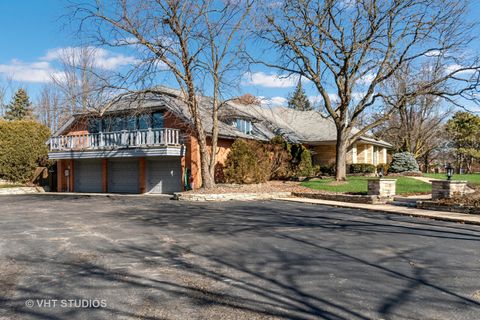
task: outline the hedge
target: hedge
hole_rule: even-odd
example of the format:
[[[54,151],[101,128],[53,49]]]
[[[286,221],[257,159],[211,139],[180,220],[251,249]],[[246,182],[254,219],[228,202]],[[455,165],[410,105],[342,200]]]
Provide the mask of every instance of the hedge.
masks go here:
[[[0,178],[11,181],[18,182],[28,182],[33,176],[36,166],[46,164],[48,150],[46,142],[50,135],[50,130],[45,126],[37,122],[30,120],[7,121],[0,119]]]
[[[372,164],[364,163],[358,163],[356,164],[350,164],[349,167],[349,173],[353,174],[362,173],[375,173],[376,171],[376,166]]]

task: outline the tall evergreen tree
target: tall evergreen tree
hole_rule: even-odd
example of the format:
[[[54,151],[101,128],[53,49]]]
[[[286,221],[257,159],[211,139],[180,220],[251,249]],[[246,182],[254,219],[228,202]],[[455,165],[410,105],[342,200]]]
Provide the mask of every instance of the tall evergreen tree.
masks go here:
[[[7,105],[7,109],[5,113],[5,120],[18,120],[27,119],[32,117],[32,109],[28,94],[24,89],[19,89],[15,94],[11,101],[9,105]]]
[[[313,110],[313,108],[305,93],[305,92],[302,86],[301,80],[299,78],[299,80],[296,87],[294,92],[289,96],[288,103],[288,107],[294,109],[302,111],[308,111]]]

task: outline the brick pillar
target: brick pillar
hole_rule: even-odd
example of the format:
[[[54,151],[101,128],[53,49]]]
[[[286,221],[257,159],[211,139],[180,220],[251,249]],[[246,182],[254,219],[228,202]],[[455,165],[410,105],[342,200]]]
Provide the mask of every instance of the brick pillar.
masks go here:
[[[69,192],[74,192],[74,161],[75,160],[71,159],[69,161]]]
[[[392,197],[396,195],[396,179],[389,179],[379,178],[381,179],[375,178],[377,179],[368,179],[368,195],[377,195],[383,197]]]
[[[106,159],[102,159],[102,192],[104,193],[108,192],[108,160]]]
[[[64,170],[63,161],[61,160],[57,160],[57,192],[62,192],[64,191],[63,186],[63,178]]]
[[[451,198],[455,196],[461,196],[465,194],[467,190],[467,181],[437,180],[431,180],[432,184],[432,200]]]
[[[146,191],[146,181],[145,177],[146,173],[145,171],[146,167],[145,162],[145,157],[141,157],[140,159],[139,157],[139,187],[140,193],[145,193]]]

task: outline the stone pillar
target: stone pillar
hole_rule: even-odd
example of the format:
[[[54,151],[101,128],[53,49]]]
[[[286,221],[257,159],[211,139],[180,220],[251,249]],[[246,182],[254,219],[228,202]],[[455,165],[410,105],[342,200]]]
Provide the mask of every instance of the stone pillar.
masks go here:
[[[375,195],[383,197],[392,197],[396,195],[396,179],[391,179],[377,178],[375,179],[368,179],[368,195]]]
[[[451,198],[455,196],[462,196],[466,193],[467,189],[467,181],[437,180],[431,180],[432,184],[432,200]]]

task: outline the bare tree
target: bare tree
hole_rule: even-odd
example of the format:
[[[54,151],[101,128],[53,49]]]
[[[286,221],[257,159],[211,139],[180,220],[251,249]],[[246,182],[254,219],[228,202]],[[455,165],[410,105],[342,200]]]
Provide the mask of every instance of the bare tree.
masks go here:
[[[271,49],[278,51],[278,59],[261,58],[253,60],[275,68],[287,75],[298,75],[310,81],[322,99],[322,109],[333,119],[337,130],[336,153],[336,180],[346,179],[346,156],[348,147],[357,139],[388,119],[398,107],[419,96],[436,96],[461,105],[459,98],[474,99],[474,92],[478,84],[478,58],[464,55],[464,49],[473,38],[469,36],[471,26],[466,23],[465,13],[468,5],[466,1],[448,0],[357,0],[353,1],[317,0],[286,0],[265,6],[262,16],[264,20],[259,26],[258,37],[270,44]],[[389,90],[388,81],[402,71],[407,66],[412,72],[413,91],[407,90],[399,94]],[[373,110],[382,110],[382,115],[372,122],[358,127],[360,118],[366,113]],[[426,61],[435,70],[433,78],[427,79],[419,76]],[[331,93],[335,94],[339,101],[331,99]]]
[[[55,86],[51,85],[45,85],[42,89],[39,97],[37,101],[34,105],[34,111],[38,120],[43,124],[50,128],[51,132],[55,132],[59,128],[61,124],[65,122],[71,114],[69,109],[65,110],[60,93]]]
[[[116,88],[131,92],[134,87],[137,93],[163,93],[154,86],[160,79],[161,75],[167,73],[166,78],[174,80],[182,93],[180,99],[187,105],[193,124],[193,132],[199,143],[202,182],[205,189],[214,186],[214,172],[218,133],[218,110],[225,101],[224,88],[228,82],[226,78],[239,63],[235,58],[242,47],[242,41],[237,36],[242,31],[243,24],[252,5],[250,1],[225,1],[219,2],[211,0],[192,1],[174,0],[113,0],[105,2],[98,1],[93,4],[79,4],[74,7],[75,17],[81,20],[81,32],[95,39],[97,44],[116,47],[128,47],[136,53],[140,62],[128,73],[118,78]],[[201,116],[200,94],[209,94],[214,98],[208,111],[211,115],[212,125],[211,131],[207,133],[205,121]],[[209,153],[207,138],[211,139],[212,147]]]
[[[392,143],[396,152],[410,152],[418,160],[422,160],[426,169],[428,169],[428,163],[431,161],[436,149],[440,148],[443,143],[442,136],[444,136],[444,127],[445,121],[449,114],[450,110],[441,98],[435,95],[426,95],[413,96],[411,99],[404,99],[400,102],[396,103],[396,109],[389,119],[374,129],[374,134],[378,137]],[[392,92],[391,96],[401,97],[408,92],[414,92],[421,89],[413,88],[412,86],[425,83],[439,76],[434,74],[437,70],[432,66],[427,64],[422,67],[422,74],[412,73],[410,69],[406,67],[402,68],[402,72],[398,72],[386,82],[386,85],[391,86]],[[437,86],[436,91],[446,91],[446,88],[441,88],[447,84],[443,83]],[[412,76],[422,77],[413,81]],[[384,87],[384,92],[388,91]],[[382,113],[378,117],[383,117]]]
[[[59,54],[59,59],[61,63],[61,71],[52,75],[52,81],[62,93],[63,104],[68,107],[67,110],[72,114],[80,112],[93,111],[101,112],[101,109],[110,95],[109,84],[109,80],[112,75],[105,71],[98,68],[96,58],[97,49],[90,46],[81,46],[79,47],[71,47],[63,49]]]
[[[3,117],[5,113],[5,101],[6,89],[5,87],[0,85],[0,117]]]

